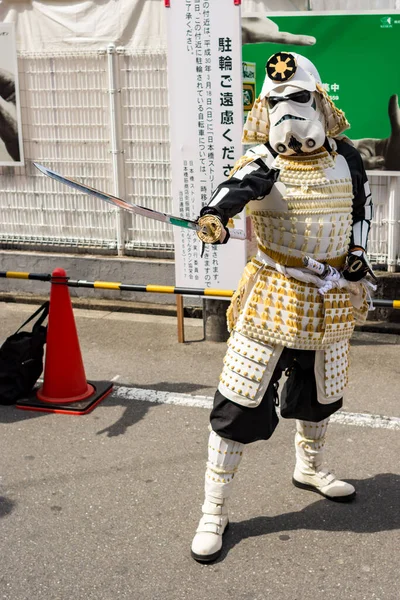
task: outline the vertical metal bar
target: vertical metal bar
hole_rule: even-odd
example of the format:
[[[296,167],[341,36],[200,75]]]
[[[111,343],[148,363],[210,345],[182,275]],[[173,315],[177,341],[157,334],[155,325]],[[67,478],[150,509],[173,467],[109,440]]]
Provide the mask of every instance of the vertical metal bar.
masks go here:
[[[396,177],[390,177],[389,182],[388,218],[388,258],[387,262],[388,266],[388,272],[396,272],[396,235],[397,231],[396,212]]]
[[[123,154],[121,135],[121,124],[120,95],[121,91],[118,85],[118,77],[116,65],[118,58],[116,51],[116,47],[114,43],[110,43],[107,47],[108,71],[108,88],[110,115],[111,153],[112,159],[113,181],[113,193],[118,197],[125,198],[125,184]],[[125,224],[124,211],[121,209],[116,209],[117,248],[119,257],[124,255],[125,239]]]
[[[178,341],[179,343],[183,343],[185,342],[184,333],[184,317],[183,296],[180,294],[176,294],[177,317],[178,335]]]

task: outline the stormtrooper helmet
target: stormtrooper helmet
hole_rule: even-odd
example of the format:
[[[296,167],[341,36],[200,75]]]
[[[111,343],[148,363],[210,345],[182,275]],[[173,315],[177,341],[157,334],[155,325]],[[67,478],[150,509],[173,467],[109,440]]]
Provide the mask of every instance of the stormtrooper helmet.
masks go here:
[[[343,112],[337,109],[322,86],[320,76],[314,65],[307,58],[296,53],[278,52],[269,58],[266,65],[266,77],[260,94],[246,121],[243,138],[244,143],[258,143],[267,141],[278,154],[285,155],[302,154],[314,151],[322,146],[327,135],[334,137],[349,127]]]

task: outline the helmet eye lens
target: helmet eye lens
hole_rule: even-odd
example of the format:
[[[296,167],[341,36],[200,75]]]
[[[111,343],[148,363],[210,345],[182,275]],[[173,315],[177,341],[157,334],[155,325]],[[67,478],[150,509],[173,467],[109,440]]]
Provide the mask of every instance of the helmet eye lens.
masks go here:
[[[306,90],[302,90],[302,91],[297,92],[288,96],[288,99],[300,103],[308,103],[311,97],[311,93],[310,92]]]
[[[272,109],[280,102],[287,101],[292,101],[300,103],[306,103],[310,101],[311,95],[310,91],[304,90],[299,90],[301,91],[285,96],[269,96],[267,100],[269,108]]]
[[[284,100],[284,98],[270,96],[268,99],[268,105],[270,109],[274,108],[277,104],[279,102],[282,100]]]

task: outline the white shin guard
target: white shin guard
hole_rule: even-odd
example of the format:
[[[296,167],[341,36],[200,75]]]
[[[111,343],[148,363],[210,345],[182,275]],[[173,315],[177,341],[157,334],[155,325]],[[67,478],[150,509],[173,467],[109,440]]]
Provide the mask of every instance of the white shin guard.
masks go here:
[[[234,476],[237,470],[242,457],[244,444],[222,438],[212,430],[209,437],[208,458],[205,480],[205,501],[202,507],[203,514],[192,543],[191,552],[193,558],[200,562],[210,562],[218,558],[222,549],[222,536],[228,524],[227,500],[231,494]]]
[[[337,479],[334,474],[327,470],[322,468],[322,460],[325,441],[325,436],[329,420],[328,418],[318,423],[296,420],[296,434],[295,438],[296,458],[296,464],[293,478],[293,482],[296,487],[317,492],[327,498],[339,502],[347,502],[352,500],[356,494],[355,489],[351,484]]]

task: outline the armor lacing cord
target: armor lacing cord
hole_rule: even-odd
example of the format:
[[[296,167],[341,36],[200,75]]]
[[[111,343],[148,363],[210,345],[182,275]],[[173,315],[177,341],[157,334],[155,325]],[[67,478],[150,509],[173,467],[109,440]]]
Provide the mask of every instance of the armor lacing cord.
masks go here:
[[[295,361],[294,363],[285,369],[284,373],[287,378],[291,377],[290,376],[296,368],[296,366]]]
[[[260,262],[275,269],[278,272],[284,275],[305,283],[311,283],[317,286],[318,288],[324,286],[324,280],[314,273],[304,268],[300,267],[296,268],[282,265],[271,258],[260,247],[255,258]],[[350,293],[358,293],[358,283],[354,286],[354,282],[349,282],[342,277],[335,282],[335,287],[341,288],[347,288]]]
[[[207,469],[208,469],[214,473],[217,474],[232,475],[232,478],[238,469],[238,466],[234,467],[231,468],[233,469],[221,468],[217,467],[214,463],[207,462]]]
[[[284,372],[285,376],[288,377],[289,377],[294,370],[296,366],[297,365],[293,364],[292,365],[286,368]]]
[[[273,397],[274,405],[277,407],[279,407],[280,403],[279,393],[278,392],[279,386],[279,382],[274,382],[273,385],[273,391],[274,399]]]
[[[368,303],[368,309],[369,311],[373,311],[375,310],[371,293],[372,291],[376,291],[377,287],[378,286],[369,281],[365,279],[364,279],[359,282],[363,287],[366,293],[366,299]]]

